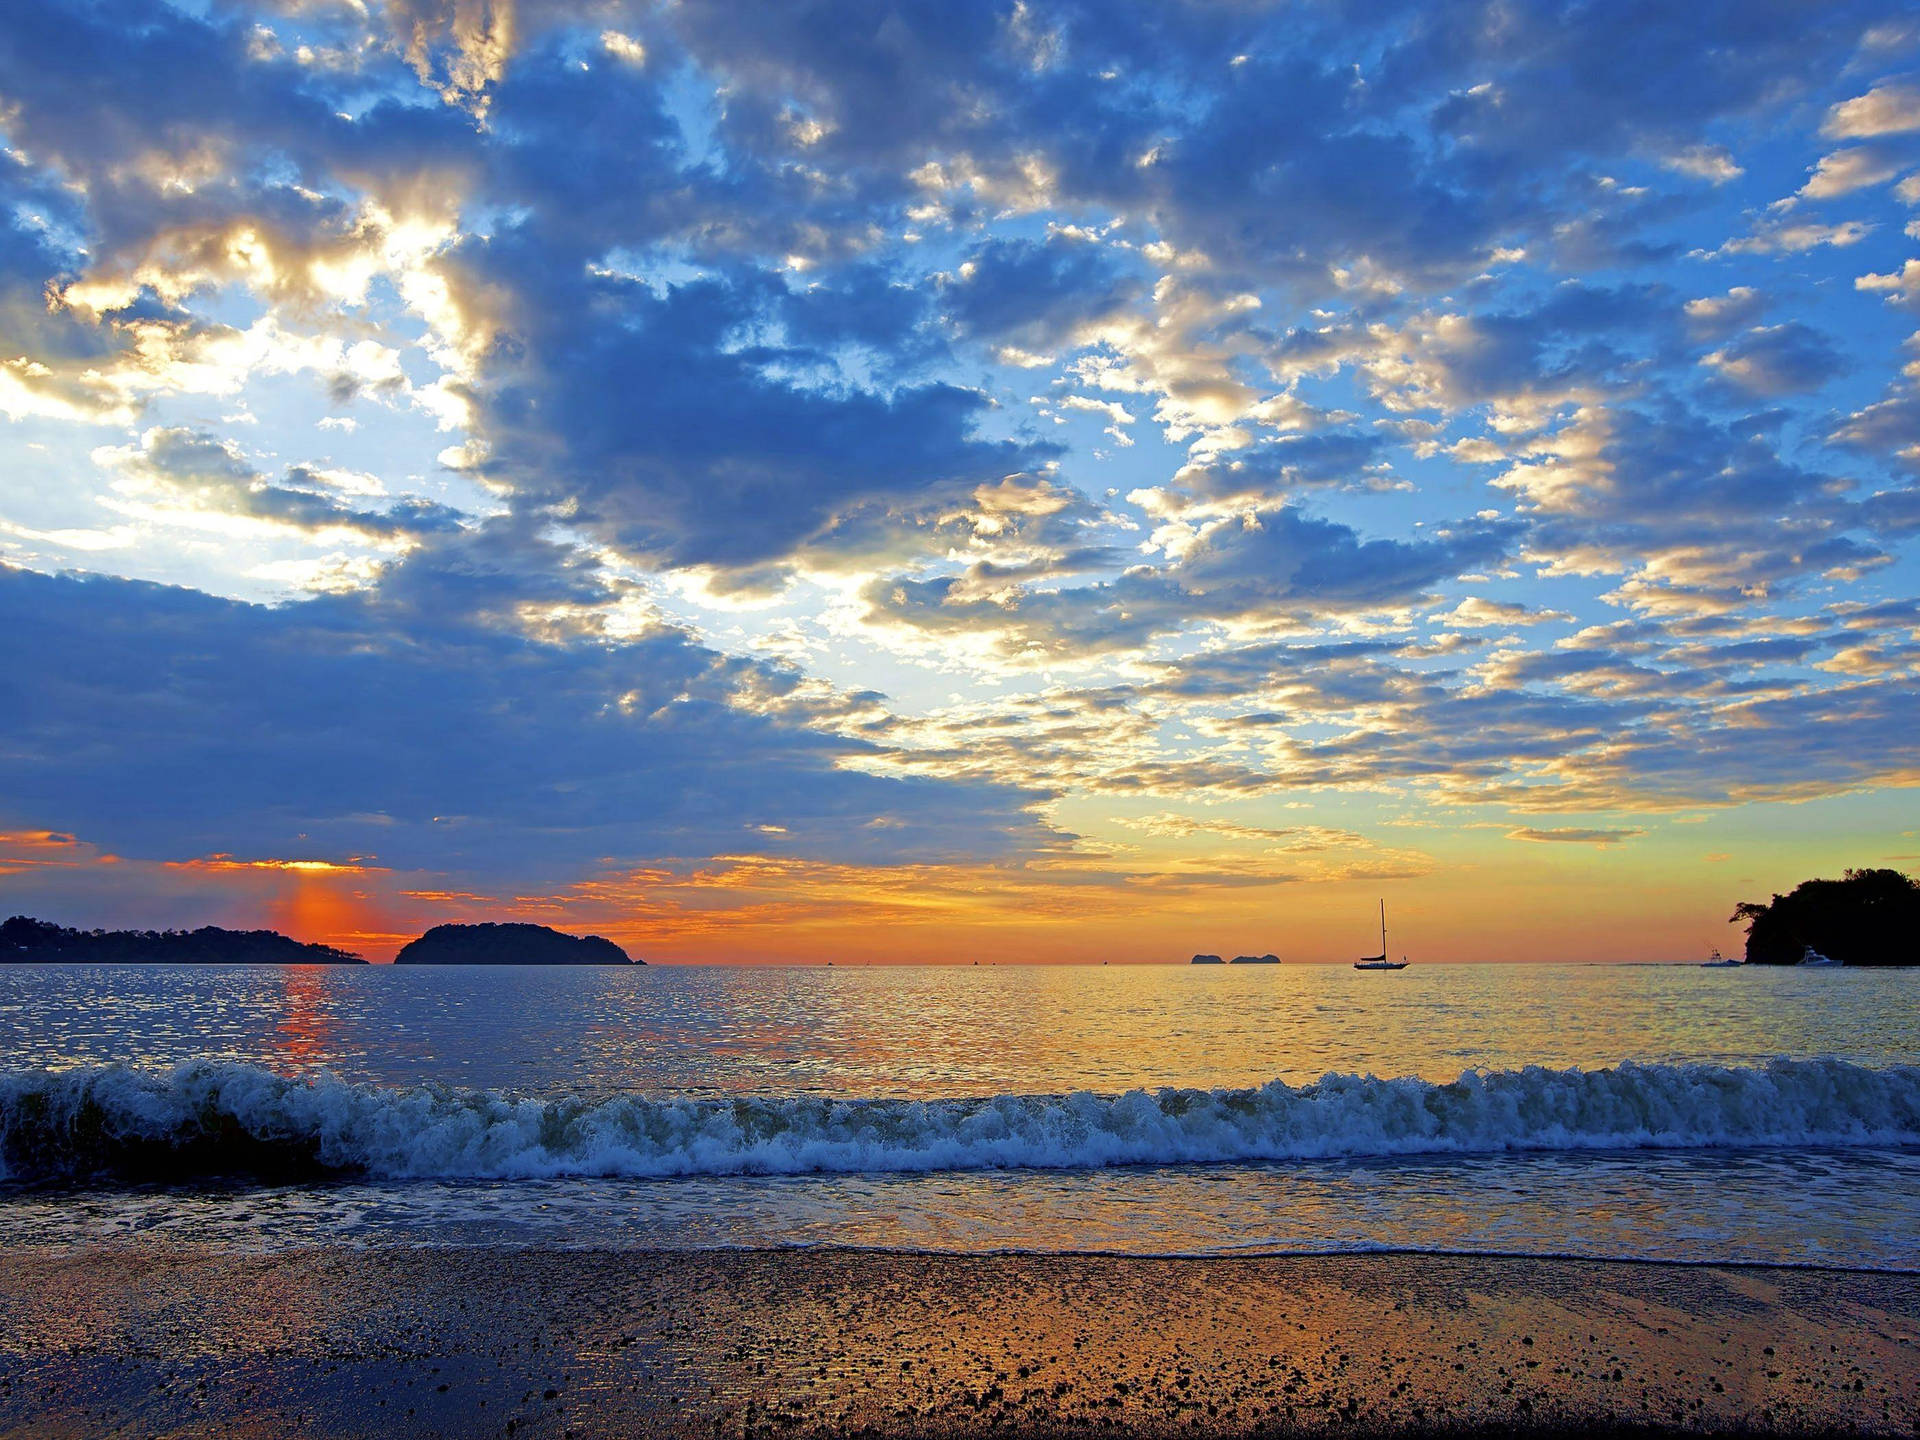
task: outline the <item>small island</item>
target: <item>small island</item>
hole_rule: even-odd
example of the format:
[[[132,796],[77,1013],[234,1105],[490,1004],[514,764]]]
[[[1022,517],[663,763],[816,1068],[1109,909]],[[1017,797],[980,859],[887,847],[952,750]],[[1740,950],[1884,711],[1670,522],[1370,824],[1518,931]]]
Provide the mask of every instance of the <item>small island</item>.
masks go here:
[[[1744,902],[1737,906],[1728,923],[1747,922],[1746,962],[1758,965],[1800,965],[1810,949],[1846,967],[1905,966],[1920,964],[1920,883],[1892,869],[1848,869],[1841,880],[1816,879],[1803,882],[1787,895],[1775,894],[1768,903]]]
[[[237,931],[208,926],[193,931],[79,930],[17,914],[0,925],[0,963],[165,964],[367,964],[362,957],[329,945],[300,942],[273,930]]]
[[[406,965],[645,965],[644,961],[631,958],[620,946],[600,936],[572,936],[539,924],[486,922],[474,924],[445,924],[434,927],[402,948],[393,963]]]
[[[1238,965],[1261,964],[1281,964],[1280,957],[1270,952],[1260,955],[1242,955],[1234,957],[1230,964]]]
[[[1216,965],[1226,963],[1220,955],[1214,954],[1195,954],[1190,963],[1194,965]]]

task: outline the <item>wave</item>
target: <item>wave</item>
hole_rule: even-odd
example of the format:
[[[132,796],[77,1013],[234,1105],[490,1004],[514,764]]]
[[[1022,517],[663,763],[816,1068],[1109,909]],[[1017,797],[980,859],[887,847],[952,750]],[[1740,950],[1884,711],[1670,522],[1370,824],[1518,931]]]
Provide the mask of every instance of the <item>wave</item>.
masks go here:
[[[1465,1074],[1450,1083],[1333,1074],[1297,1087],[1277,1080],[1259,1088],[997,1096],[983,1099],[663,1098],[540,1099],[434,1085],[399,1089],[349,1083],[328,1073],[288,1077],[249,1064],[198,1059],[163,1074],[113,1066],[0,1074],[0,1178],[14,1183],[106,1177],[175,1180],[238,1174],[279,1179],[354,1174],[390,1179],[644,1177],[1056,1168],[1545,1151],[1920,1144],[1920,1066],[1867,1067],[1834,1059],[1780,1060],[1758,1067],[1634,1064],[1595,1070],[1538,1068]]]

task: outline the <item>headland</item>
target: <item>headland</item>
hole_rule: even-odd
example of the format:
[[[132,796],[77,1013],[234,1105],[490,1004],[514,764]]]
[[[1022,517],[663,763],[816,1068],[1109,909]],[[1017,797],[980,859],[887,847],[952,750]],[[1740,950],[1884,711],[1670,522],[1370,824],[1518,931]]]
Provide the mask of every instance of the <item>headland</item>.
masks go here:
[[[646,963],[632,959],[620,946],[600,936],[573,936],[539,924],[486,922],[475,924],[445,924],[434,927],[401,949],[394,962],[400,965],[626,965]]]
[[[151,964],[367,964],[361,956],[327,945],[301,942],[272,930],[237,931],[208,926],[193,930],[80,930],[16,915],[0,925],[0,963]]]

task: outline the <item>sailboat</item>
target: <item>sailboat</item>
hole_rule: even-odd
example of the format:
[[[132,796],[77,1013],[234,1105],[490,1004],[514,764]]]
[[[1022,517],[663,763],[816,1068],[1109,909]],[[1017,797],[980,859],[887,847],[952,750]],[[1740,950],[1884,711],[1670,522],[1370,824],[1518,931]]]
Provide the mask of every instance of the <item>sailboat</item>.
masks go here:
[[[1400,970],[1406,968],[1408,963],[1405,958],[1398,962],[1390,961],[1387,956],[1386,927],[1384,908],[1384,898],[1380,903],[1382,953],[1373,957],[1365,957],[1353,963],[1356,970]]]

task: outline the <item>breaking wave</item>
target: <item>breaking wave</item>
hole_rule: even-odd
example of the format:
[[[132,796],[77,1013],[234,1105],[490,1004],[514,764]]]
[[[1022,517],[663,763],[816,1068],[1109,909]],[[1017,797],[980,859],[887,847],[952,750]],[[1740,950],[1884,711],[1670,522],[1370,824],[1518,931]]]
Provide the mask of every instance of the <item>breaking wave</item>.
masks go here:
[[[1250,1089],[1132,1091],[1124,1094],[1006,1095],[983,1099],[663,1098],[539,1099],[439,1086],[395,1089],[349,1083],[326,1073],[291,1078],[248,1064],[197,1060],[161,1074],[120,1067],[0,1074],[0,1178],[17,1183],[88,1178],[172,1179],[241,1174],[278,1179],[354,1173],[382,1178],[645,1177],[1055,1168],[1540,1151],[1907,1145],[1920,1143],[1920,1065],[1871,1068],[1838,1060],[1781,1060],[1756,1068],[1625,1063],[1613,1069],[1468,1072],[1449,1084],[1335,1074],[1297,1087],[1278,1081]]]

